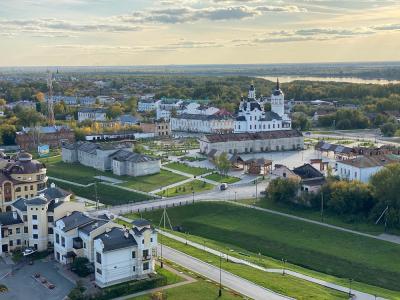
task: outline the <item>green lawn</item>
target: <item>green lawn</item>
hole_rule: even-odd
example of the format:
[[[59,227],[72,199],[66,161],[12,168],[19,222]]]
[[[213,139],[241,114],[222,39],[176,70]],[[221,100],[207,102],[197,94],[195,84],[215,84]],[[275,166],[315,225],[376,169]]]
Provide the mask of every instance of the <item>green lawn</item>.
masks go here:
[[[169,216],[173,226],[180,225],[186,232],[245,249],[249,251],[278,259],[284,258],[293,264],[334,276],[345,278],[351,278],[357,281],[393,290],[400,291],[400,261],[399,257],[400,245],[390,243],[348,233],[256,210],[223,203],[197,203],[197,204],[169,209]],[[147,212],[143,217],[154,220],[159,220],[161,211]]]
[[[118,180],[125,181],[119,185],[147,192],[161,187],[181,181],[186,179],[186,177],[162,169],[159,174],[136,177],[114,175],[112,172],[103,172],[90,167],[88,167],[78,164],[65,163],[61,161],[61,157],[57,157],[46,163],[48,176],[66,180],[82,184],[87,184],[92,183],[96,180],[94,176],[106,176],[118,179]]]
[[[203,174],[208,173],[213,170],[211,170],[206,168],[195,167],[189,166],[183,163],[173,162],[170,163],[165,165],[165,167],[166,167],[180,171],[186,173],[196,176],[202,175]]]
[[[204,178],[218,182],[223,183],[227,183],[229,184],[234,183],[240,181],[240,178],[235,177],[226,175],[222,175],[218,173],[214,173],[209,175],[208,175],[204,177]]]
[[[141,194],[120,189],[120,188],[102,184],[98,183],[97,186],[97,193],[99,201],[104,204],[109,205],[116,205],[133,202],[138,202],[147,200],[151,198],[151,197]],[[91,200],[95,200],[95,190],[94,186],[85,187],[81,187],[51,179],[50,179],[48,183],[55,182],[57,186],[72,192],[77,195]]]
[[[161,170],[159,174],[148,175],[146,176],[137,177],[119,185],[126,187],[147,192],[152,191],[158,188],[179,182],[187,179],[187,177],[165,170]]]
[[[269,273],[246,266],[222,260],[222,268],[230,272],[264,287],[268,288],[276,292],[299,299],[347,299],[347,294],[339,292],[302,280],[296,278],[291,276],[282,276],[282,274],[273,273]],[[208,263],[219,267],[219,257],[208,253],[204,251],[184,244],[165,237],[161,238],[165,245],[172,247]],[[158,241],[162,241],[160,237]]]
[[[168,300],[214,300],[220,299],[223,300],[237,300],[244,299],[239,295],[231,291],[223,291],[222,297],[218,297],[218,285],[204,280],[200,280],[200,281],[177,287],[165,290],[166,295]],[[148,294],[141,296],[128,299],[130,300],[151,300],[150,295]]]
[[[188,182],[175,187],[173,187],[158,193],[156,194],[165,197],[172,197],[181,195],[190,194],[194,191],[196,193],[205,191],[210,190],[212,190],[215,186],[205,182],[198,180],[195,180]]]
[[[378,235],[384,232],[384,224],[375,225],[373,221],[356,221],[353,219],[346,219],[346,217],[341,217],[334,214],[325,211],[324,216],[324,223],[330,224],[358,231],[368,233],[374,235]],[[261,207],[266,208],[285,213],[290,214],[317,221],[321,221],[321,215],[320,211],[313,210],[313,209],[295,205],[294,204],[276,203],[270,200],[264,198],[257,202],[256,201],[256,205]],[[254,199],[250,199],[246,200],[240,200],[240,202],[253,205],[254,203]],[[400,234],[400,230],[396,229],[389,229],[389,232],[395,234]]]

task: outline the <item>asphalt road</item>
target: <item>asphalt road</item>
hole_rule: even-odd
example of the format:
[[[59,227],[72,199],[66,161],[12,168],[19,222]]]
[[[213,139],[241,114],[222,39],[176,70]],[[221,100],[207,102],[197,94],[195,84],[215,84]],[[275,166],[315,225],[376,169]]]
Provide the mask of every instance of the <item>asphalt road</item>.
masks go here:
[[[221,275],[221,279],[222,285],[227,287],[255,300],[272,300],[293,299],[288,297],[280,295],[276,293],[235,275],[226,271],[222,270]],[[197,273],[208,278],[213,281],[219,282],[220,278],[220,270],[216,267],[169,247],[163,245],[163,257]]]
[[[252,183],[246,183],[248,184],[232,185],[225,191],[221,191],[217,188],[211,191],[203,193],[195,193],[193,198],[192,194],[175,197],[132,203],[115,206],[95,212],[98,214],[109,212],[115,214],[123,214],[133,212],[146,211],[161,208],[165,206],[169,207],[174,206],[184,205],[188,203],[192,203],[194,198],[194,202],[202,201],[219,200],[227,200],[244,199],[255,198],[256,192],[256,185]],[[269,182],[265,181],[257,184],[257,194],[259,195],[261,191],[264,191],[268,183]]]

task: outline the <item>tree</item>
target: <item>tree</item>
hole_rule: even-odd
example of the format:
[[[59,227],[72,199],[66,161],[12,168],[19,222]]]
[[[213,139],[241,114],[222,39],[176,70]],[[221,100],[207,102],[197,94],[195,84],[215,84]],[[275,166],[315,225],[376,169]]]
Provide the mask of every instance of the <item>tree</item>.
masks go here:
[[[386,136],[390,137],[394,135],[397,129],[397,125],[393,123],[384,123],[380,128],[383,135]]]
[[[125,103],[126,107],[126,111],[130,111],[133,114],[137,113],[137,105],[138,101],[137,97],[130,97]]]
[[[226,175],[229,170],[231,167],[231,163],[228,158],[226,152],[224,152],[214,158],[214,163],[216,167],[220,173]]]
[[[296,112],[292,114],[292,128],[299,129],[303,131],[308,130],[310,129],[311,125],[311,123],[306,114],[302,112]]]
[[[273,202],[286,203],[291,203],[295,202],[297,193],[299,189],[299,183],[292,179],[276,178],[270,182],[266,190],[267,197]]]
[[[16,114],[17,118],[19,119],[18,123],[22,126],[29,126],[36,125],[44,121],[44,118],[42,114],[37,112],[36,110],[24,108],[24,109],[19,110]]]
[[[137,153],[141,154],[145,152],[145,149],[143,145],[141,144],[135,144],[134,148],[134,152]]]
[[[112,119],[113,119],[119,116],[123,113],[123,108],[120,103],[117,103],[110,106],[107,111],[107,116]]]
[[[5,145],[13,145],[15,144],[16,132],[16,127],[13,125],[7,124],[4,124],[0,125],[0,137],[1,141],[0,142]]]
[[[6,100],[2,98],[0,98],[0,107],[2,107],[6,105]]]
[[[45,97],[44,93],[40,92],[37,92],[35,95],[35,99],[39,102],[43,102],[45,101]]]
[[[396,163],[387,166],[372,176],[370,180],[370,183],[374,197],[377,199],[377,203],[372,213],[374,219],[377,219],[387,206],[389,208],[387,214],[388,225],[393,226],[400,227],[400,164]]]

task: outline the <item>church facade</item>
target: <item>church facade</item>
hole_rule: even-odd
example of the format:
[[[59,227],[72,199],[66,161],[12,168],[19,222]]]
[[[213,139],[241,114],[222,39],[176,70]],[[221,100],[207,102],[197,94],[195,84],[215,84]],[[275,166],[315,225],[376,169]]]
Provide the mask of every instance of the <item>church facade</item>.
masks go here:
[[[265,102],[260,99],[257,99],[255,86],[251,85],[246,99],[242,98],[234,125],[234,133],[246,133],[283,130],[291,130],[291,120],[284,110],[284,94],[280,88],[278,79],[277,81],[276,87],[271,96],[271,111],[265,111]]]

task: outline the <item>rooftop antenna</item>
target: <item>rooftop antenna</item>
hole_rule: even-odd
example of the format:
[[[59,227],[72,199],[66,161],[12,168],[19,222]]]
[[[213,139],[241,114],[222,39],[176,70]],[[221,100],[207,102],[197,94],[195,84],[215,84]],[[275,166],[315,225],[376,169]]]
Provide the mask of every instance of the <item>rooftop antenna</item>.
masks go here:
[[[49,124],[50,126],[54,126],[55,124],[54,112],[53,97],[53,76],[51,71],[49,69],[48,73],[47,84],[49,92],[49,94],[47,100],[48,119]]]

